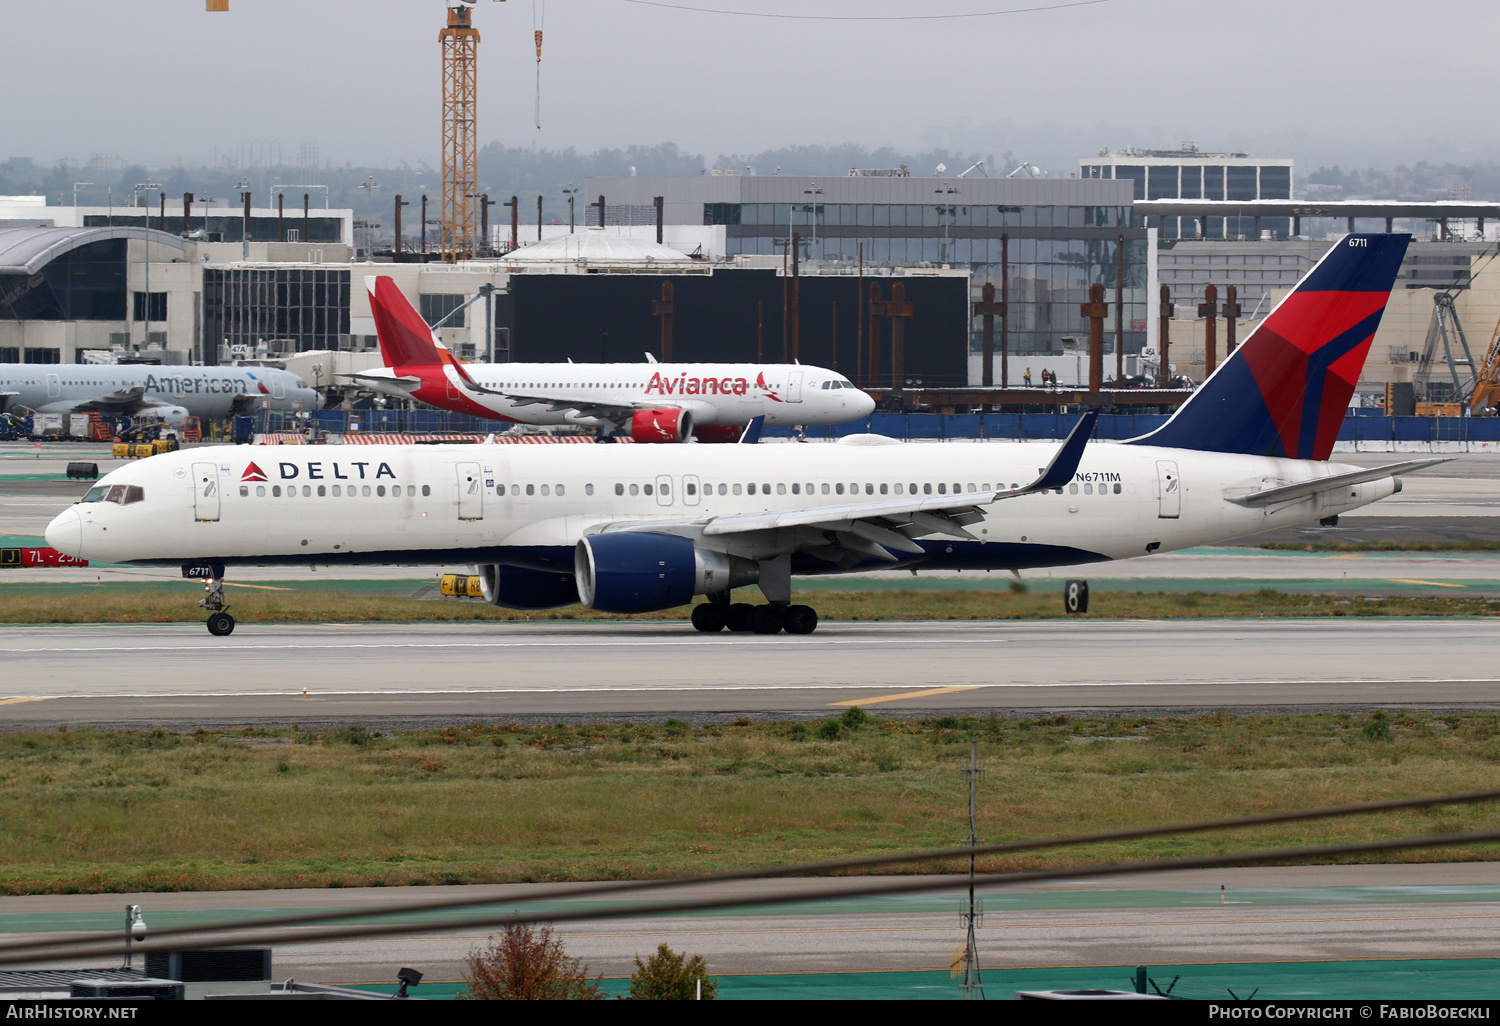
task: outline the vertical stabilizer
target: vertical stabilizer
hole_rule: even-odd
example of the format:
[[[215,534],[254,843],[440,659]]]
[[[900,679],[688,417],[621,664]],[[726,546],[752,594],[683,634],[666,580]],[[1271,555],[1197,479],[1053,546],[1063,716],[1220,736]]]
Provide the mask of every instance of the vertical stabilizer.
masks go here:
[[[438,365],[440,361],[432,331],[398,288],[390,276],[381,275],[365,277],[372,311],[376,323],[377,335],[385,364],[391,367],[404,367]]]
[[[1350,234],[1341,239],[1163,427],[1128,443],[1220,452],[1326,460],[1330,455],[1410,239],[1408,234]]]

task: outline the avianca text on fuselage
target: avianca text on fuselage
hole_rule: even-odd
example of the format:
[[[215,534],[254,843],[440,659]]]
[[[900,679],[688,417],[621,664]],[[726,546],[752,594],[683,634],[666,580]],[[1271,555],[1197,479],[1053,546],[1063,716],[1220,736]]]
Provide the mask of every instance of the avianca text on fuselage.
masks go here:
[[[715,394],[742,396],[749,394],[751,384],[745,377],[703,377],[680,374],[675,377],[653,373],[644,393],[667,396],[674,395],[711,395]],[[753,386],[774,402],[783,401],[767,385],[761,372]]]

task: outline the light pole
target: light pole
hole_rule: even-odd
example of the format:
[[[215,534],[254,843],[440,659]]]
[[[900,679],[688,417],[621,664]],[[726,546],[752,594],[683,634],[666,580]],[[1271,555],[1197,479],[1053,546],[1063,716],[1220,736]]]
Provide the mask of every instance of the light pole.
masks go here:
[[[145,295],[143,307],[143,320],[144,326],[142,344],[142,350],[149,348],[149,333],[151,297],[149,282],[150,259],[149,218],[149,205],[145,219],[146,236],[143,241],[144,263],[144,285]],[[144,183],[139,183],[134,188],[132,206],[138,206],[140,193],[144,191],[160,190],[161,186],[149,180]]]
[[[77,198],[79,187],[92,186],[96,183],[88,182],[75,182],[72,189],[73,195],[73,206],[75,209],[75,215],[78,204]]]
[[[810,201],[804,208],[809,214],[809,222],[812,228],[812,236],[809,251],[810,258],[816,249],[817,243],[816,222],[818,203],[817,197],[823,195],[823,190],[816,187],[815,181],[809,183],[809,187],[803,190],[803,194],[809,197]]]
[[[562,192],[567,196],[569,209],[569,218],[570,234],[575,233],[574,200],[579,190],[571,181],[567,187],[563,188]]]
[[[948,263],[949,231],[952,221],[956,214],[956,205],[940,206],[936,209],[941,219],[945,213],[948,219],[943,224],[944,233],[940,257],[940,263]],[[958,194],[960,190],[952,186],[936,189],[935,193],[949,196]]]
[[[368,260],[373,260],[372,223],[372,204],[373,190],[378,187],[378,183],[374,180],[373,176],[367,176],[366,180],[357,187],[366,191],[366,198],[367,212],[365,230],[366,253]]]

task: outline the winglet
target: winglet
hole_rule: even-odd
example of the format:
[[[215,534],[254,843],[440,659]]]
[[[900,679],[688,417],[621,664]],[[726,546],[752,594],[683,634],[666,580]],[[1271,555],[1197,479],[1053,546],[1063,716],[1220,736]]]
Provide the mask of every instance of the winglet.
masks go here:
[[[765,416],[761,414],[751,419],[745,426],[739,439],[739,444],[756,444],[760,440],[764,424]]]
[[[1024,491],[1040,491],[1062,487],[1072,481],[1080,462],[1085,447],[1092,435],[1099,415],[1098,408],[1087,411],[1073,429],[1062,447],[1035,482],[1028,486]]]

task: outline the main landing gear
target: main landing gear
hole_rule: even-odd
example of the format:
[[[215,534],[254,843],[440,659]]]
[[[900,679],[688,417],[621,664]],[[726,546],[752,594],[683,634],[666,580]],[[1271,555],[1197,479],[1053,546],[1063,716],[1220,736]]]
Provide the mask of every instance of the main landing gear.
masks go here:
[[[746,603],[731,603],[726,600],[709,601],[694,608],[691,619],[694,629],[704,633],[716,633],[726,628],[730,631],[771,635],[784,631],[790,634],[803,635],[810,634],[817,628],[818,616],[814,609],[805,605],[774,603],[763,605],[753,605]]]
[[[222,578],[210,578],[205,581],[205,595],[197,604],[210,612],[206,622],[208,631],[214,636],[221,637],[230,635],[235,627],[235,619],[226,611],[229,605],[225,602],[222,590],[223,583]]]

